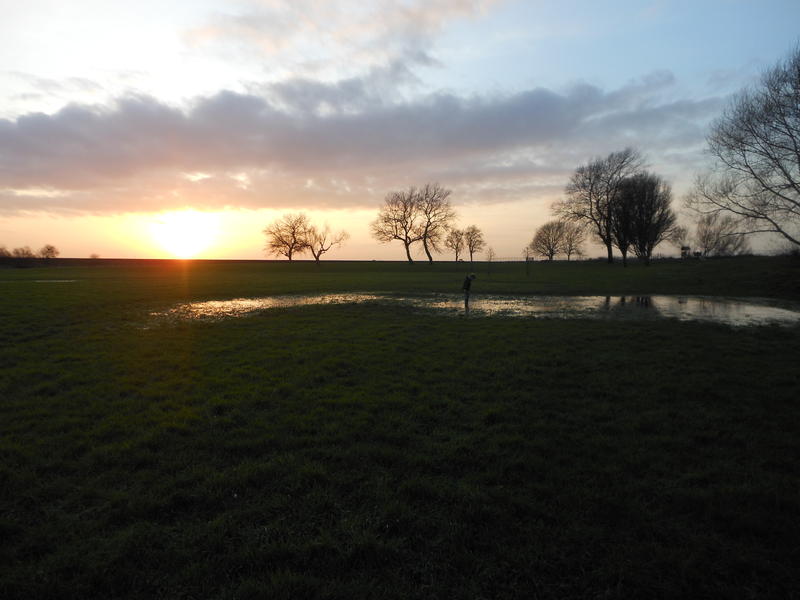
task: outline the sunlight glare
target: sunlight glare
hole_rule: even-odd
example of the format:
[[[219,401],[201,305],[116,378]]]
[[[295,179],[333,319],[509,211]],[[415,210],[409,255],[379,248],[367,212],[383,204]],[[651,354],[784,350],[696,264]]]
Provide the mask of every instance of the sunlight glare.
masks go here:
[[[175,257],[180,258],[192,258],[213,244],[218,233],[218,215],[190,210],[185,210],[160,214],[150,226],[150,231],[153,238],[159,245]]]

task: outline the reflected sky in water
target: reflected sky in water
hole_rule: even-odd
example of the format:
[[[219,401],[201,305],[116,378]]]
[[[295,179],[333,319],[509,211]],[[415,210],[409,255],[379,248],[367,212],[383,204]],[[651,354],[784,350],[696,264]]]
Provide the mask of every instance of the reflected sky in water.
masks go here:
[[[686,296],[515,296],[475,295],[470,302],[470,318],[496,316],[569,319],[578,318],[621,320],[647,320],[668,318],[681,320],[714,322],[737,326],[774,324],[781,325],[800,325],[800,303],[765,299]],[[278,308],[317,305],[363,304],[370,303],[408,306],[454,316],[464,314],[463,295],[399,296],[375,293],[342,293],[330,294],[279,296],[208,301],[179,304],[166,311],[152,313],[153,317],[171,320],[220,319],[245,316],[261,311]]]

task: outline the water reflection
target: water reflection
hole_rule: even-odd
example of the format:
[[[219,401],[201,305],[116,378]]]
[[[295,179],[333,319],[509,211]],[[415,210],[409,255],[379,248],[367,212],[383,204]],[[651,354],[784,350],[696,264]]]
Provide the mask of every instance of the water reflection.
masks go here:
[[[470,302],[470,317],[495,316],[572,319],[579,318],[630,320],[672,319],[716,322],[732,325],[757,325],[768,324],[791,325],[800,324],[800,303],[762,299],[747,299],[689,296],[484,296],[476,295]],[[245,316],[259,311],[293,306],[356,304],[374,303],[409,306],[450,315],[463,315],[463,297],[458,295],[398,296],[376,293],[343,293],[333,294],[279,296],[198,302],[177,305],[164,312],[151,313],[155,317],[173,320],[218,319]]]

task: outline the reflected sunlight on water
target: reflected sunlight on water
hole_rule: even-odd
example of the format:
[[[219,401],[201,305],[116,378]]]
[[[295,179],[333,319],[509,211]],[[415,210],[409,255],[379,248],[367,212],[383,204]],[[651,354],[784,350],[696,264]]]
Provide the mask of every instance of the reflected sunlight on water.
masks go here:
[[[575,318],[638,320],[671,318],[681,320],[707,321],[739,326],[772,324],[791,325],[800,323],[800,303],[765,299],[682,296],[507,296],[475,295],[470,302],[470,317],[497,316],[570,319]],[[285,307],[374,303],[409,306],[448,315],[464,314],[463,295],[398,296],[376,293],[341,293],[333,294],[278,296],[207,301],[179,304],[166,311],[150,313],[153,317],[171,320],[218,319],[246,316],[260,311]]]

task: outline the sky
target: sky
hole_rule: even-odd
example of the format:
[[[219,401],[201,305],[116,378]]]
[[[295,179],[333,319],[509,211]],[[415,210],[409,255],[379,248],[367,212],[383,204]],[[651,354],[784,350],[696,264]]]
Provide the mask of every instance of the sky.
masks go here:
[[[739,89],[756,84],[762,72],[783,58],[800,42],[800,3],[796,0],[593,1],[483,0],[185,0],[74,0],[0,1],[0,247],[56,245],[64,257],[133,257],[264,258],[264,227],[285,213],[303,211],[316,223],[350,233],[348,243],[325,256],[334,259],[404,259],[400,242],[383,245],[370,237],[369,226],[388,192],[435,181],[451,190],[459,226],[478,225],[498,257],[519,257],[538,226],[551,218],[551,209],[577,165],[630,145],[641,150],[651,170],[671,182],[676,206],[707,163],[705,133]]]

